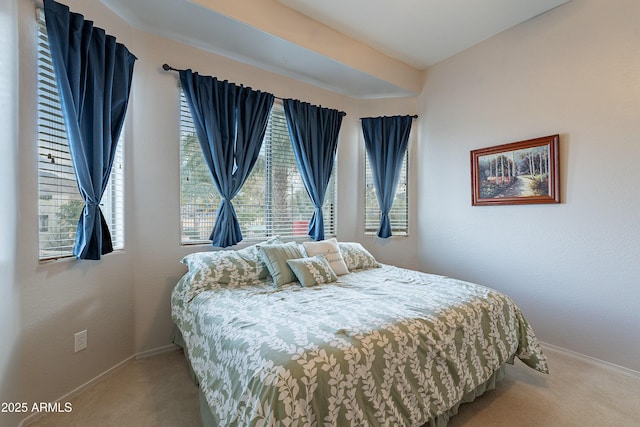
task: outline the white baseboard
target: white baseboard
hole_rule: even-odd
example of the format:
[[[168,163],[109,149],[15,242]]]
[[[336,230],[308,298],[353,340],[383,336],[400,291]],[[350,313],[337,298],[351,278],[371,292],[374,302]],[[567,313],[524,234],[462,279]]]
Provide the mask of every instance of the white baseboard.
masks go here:
[[[638,371],[628,368],[590,356],[560,347],[549,343],[541,342],[543,348],[560,353],[568,357],[578,359],[598,367],[613,370],[621,374],[630,376],[640,378],[640,371]]]
[[[181,348],[180,346],[173,344],[169,344],[169,345],[146,351],[137,353],[133,356],[137,359],[139,359],[151,357],[165,353],[180,350]]]
[[[62,403],[70,401],[70,400],[109,377],[124,367],[129,363],[135,359],[145,358],[154,356],[173,351],[177,351],[180,347],[174,344],[173,344],[137,353],[129,357],[95,377],[66,394],[56,400],[53,403],[61,402]],[[27,426],[45,414],[35,412],[23,419],[18,425],[18,427],[22,427]]]
[[[92,379],[81,385],[70,392],[55,400],[55,403],[60,402],[67,402],[78,395],[112,375],[128,364],[132,360],[136,357],[133,355],[120,362]],[[45,414],[36,412],[30,415],[21,421],[18,427],[26,426]]]

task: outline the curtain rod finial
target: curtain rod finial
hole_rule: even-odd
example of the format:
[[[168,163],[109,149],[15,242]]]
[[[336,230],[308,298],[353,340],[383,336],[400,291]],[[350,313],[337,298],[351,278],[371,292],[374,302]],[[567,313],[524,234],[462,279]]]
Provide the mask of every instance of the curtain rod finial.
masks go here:
[[[168,71],[172,70],[173,68],[166,63],[162,65],[163,70]]]

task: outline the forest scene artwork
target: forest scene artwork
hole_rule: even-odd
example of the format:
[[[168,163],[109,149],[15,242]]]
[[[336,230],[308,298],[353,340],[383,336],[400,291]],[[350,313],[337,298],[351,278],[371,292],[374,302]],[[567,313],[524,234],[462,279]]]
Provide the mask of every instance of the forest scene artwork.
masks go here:
[[[528,204],[537,203],[559,203],[558,154],[559,134],[545,137],[507,144],[471,151],[472,199],[472,205]]]

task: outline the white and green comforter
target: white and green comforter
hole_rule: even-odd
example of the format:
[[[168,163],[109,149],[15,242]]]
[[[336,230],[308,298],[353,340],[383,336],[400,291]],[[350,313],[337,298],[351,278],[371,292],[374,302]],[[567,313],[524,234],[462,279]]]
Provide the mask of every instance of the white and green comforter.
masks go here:
[[[261,284],[239,286],[221,285],[198,294],[189,303],[187,275],[177,285],[172,296],[172,315],[183,336],[193,369],[216,422],[221,426],[365,426],[369,425],[420,426],[453,407],[468,393],[489,379],[496,370],[515,356],[538,371],[547,372],[546,360],[531,328],[516,305],[506,296],[489,288],[449,278],[388,266],[342,275],[336,283],[304,288],[295,282],[275,290],[269,280]]]

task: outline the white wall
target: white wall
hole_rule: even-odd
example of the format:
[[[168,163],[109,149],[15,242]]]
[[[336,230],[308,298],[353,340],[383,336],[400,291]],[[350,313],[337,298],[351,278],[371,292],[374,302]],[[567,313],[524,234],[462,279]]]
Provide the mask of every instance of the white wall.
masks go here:
[[[16,272],[16,285],[19,290],[19,319],[20,339],[18,344],[20,361],[19,380],[22,389],[10,400],[24,402],[51,402],[131,356],[134,350],[133,317],[133,253],[128,245],[126,249],[108,256],[99,262],[67,259],[40,263],[38,258],[37,134],[36,87],[36,31],[34,1],[17,0],[18,11],[19,59],[20,74],[15,83],[19,90],[19,181],[16,188],[19,195],[20,215],[17,228],[18,240],[15,260]],[[84,329],[88,330],[88,349],[74,354],[73,334]],[[114,16],[101,9],[84,3],[81,9],[95,16],[98,24],[110,20]],[[131,38],[127,28],[114,22],[111,26],[113,33],[126,40]],[[125,226],[130,227],[131,222],[128,217]]]
[[[0,402],[10,402],[19,388],[18,374],[19,364],[18,345],[19,329],[19,296],[15,285],[16,229],[18,216],[17,201],[17,187],[18,131],[17,127],[18,93],[15,83],[18,73],[17,44],[17,9],[14,2],[2,0],[0,4],[0,74],[0,158],[3,162],[0,172],[0,342],[4,349],[0,351]],[[4,419],[13,423],[19,418],[19,414],[0,414],[0,422]]]
[[[540,339],[549,343],[640,371],[640,197],[639,138],[640,132],[640,3],[634,0],[575,0],[492,38],[428,70],[420,104],[419,196],[420,224],[419,254],[423,269],[486,284],[509,293],[523,309]],[[560,170],[562,204],[471,207],[469,150],[560,133]]]
[[[10,86],[19,87],[19,133],[10,126],[2,129],[2,137],[17,143],[12,147],[19,159],[19,181],[11,180],[12,168],[3,169],[3,196],[19,198],[20,219],[17,225],[18,247],[8,251],[8,271],[15,264],[15,284],[2,285],[1,320],[3,337],[7,336],[10,349],[2,351],[1,363],[15,370],[22,390],[12,387],[5,401],[49,402],[57,399],[136,353],[156,349],[170,344],[173,328],[170,316],[170,292],[186,268],[178,261],[189,252],[210,249],[210,246],[180,246],[179,215],[179,99],[177,74],[161,71],[161,65],[166,62],[177,68],[188,68],[270,92],[280,97],[291,97],[345,111],[338,150],[339,206],[338,232],[341,240],[362,240],[361,229],[362,195],[358,185],[362,182],[359,114],[380,110],[380,114],[415,113],[416,99],[366,103],[355,100],[134,29],[108,10],[97,0],[68,0],[64,2],[114,35],[138,57],[125,129],[125,250],[106,255],[100,262],[67,260],[38,263],[38,227],[36,141],[36,69],[34,5],[32,0],[10,0],[10,6],[17,6],[17,25],[19,33],[19,77],[3,72],[3,77],[11,77]],[[377,247],[374,241],[363,242],[383,260],[392,261],[403,239],[391,245]],[[88,349],[78,353],[73,353],[73,333],[88,329]],[[12,225],[11,209],[0,211],[3,227]],[[7,108],[16,110],[17,94],[10,91]],[[19,357],[20,367],[6,364]],[[3,387],[9,376],[3,373]],[[417,264],[415,255],[410,263]]]

